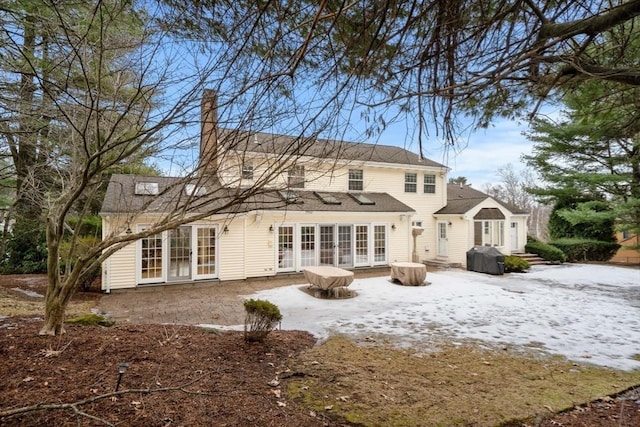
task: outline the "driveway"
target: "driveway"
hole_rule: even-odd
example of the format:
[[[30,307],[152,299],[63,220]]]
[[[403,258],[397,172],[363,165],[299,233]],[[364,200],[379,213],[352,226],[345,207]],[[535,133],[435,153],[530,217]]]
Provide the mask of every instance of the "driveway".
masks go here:
[[[516,346],[523,349],[562,355],[572,360],[627,370],[640,368],[640,269],[598,265],[567,264],[559,266],[534,267],[530,273],[495,276],[458,270],[431,272],[426,276],[431,285],[420,287],[406,287],[391,283],[388,276],[356,280],[350,287],[359,294],[353,299],[325,300],[315,298],[300,290],[300,285],[260,291],[250,296],[268,300],[278,305],[284,317],[281,328],[306,330],[321,338],[337,332],[357,339],[388,340],[400,346],[408,346],[427,351],[442,340],[453,342],[473,340],[495,346]]]

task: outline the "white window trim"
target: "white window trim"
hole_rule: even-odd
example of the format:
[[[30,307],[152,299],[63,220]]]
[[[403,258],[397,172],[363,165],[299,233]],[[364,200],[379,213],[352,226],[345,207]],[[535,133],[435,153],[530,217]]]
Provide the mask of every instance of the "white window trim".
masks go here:
[[[426,194],[435,195],[437,191],[437,185],[436,187],[437,178],[435,174],[423,174],[423,193]],[[432,187],[433,187],[434,192],[427,192],[426,190],[427,186]],[[427,177],[433,177],[433,182],[431,183],[432,182],[427,183]]]
[[[142,264],[142,237],[136,241],[136,254],[135,256],[136,260],[135,264],[136,272],[136,284],[146,284],[167,283],[168,257],[167,258],[168,249],[168,240],[166,232],[161,232],[161,239],[162,243],[161,246],[162,256],[161,260],[162,270],[162,275],[158,278],[150,278],[144,279],[141,274]],[[151,227],[151,224],[138,224],[136,228],[138,232],[142,232]]]
[[[417,173],[409,172],[405,172],[404,177],[404,192],[406,193],[413,194],[417,194],[418,192],[418,175]],[[416,188],[415,189],[414,191],[407,191],[407,185],[412,185]],[[408,181],[408,176],[411,175],[416,178],[415,179],[414,181]]]
[[[214,279],[218,278],[219,274],[219,262],[220,240],[219,225],[215,224],[189,224],[192,228],[192,239],[191,243],[192,257],[192,276],[193,280]],[[197,260],[198,243],[197,239],[198,237],[197,233],[198,229],[214,229],[215,244],[214,259],[215,257],[214,274],[197,274],[197,267],[198,258]]]
[[[364,191],[364,171],[361,169],[349,169],[347,174],[348,180],[347,187],[348,191]],[[351,173],[352,171],[356,172],[360,172],[361,177],[358,179],[352,179],[351,177]],[[352,183],[359,183],[361,188],[359,189],[352,189],[351,186]]]
[[[184,225],[191,227],[191,249],[192,253],[191,260],[191,281],[209,279],[215,279],[219,277],[219,254],[220,248],[219,229],[219,225],[215,224],[208,224],[197,223]],[[215,229],[216,244],[215,249],[215,274],[197,274],[197,228]],[[169,261],[169,234],[170,230],[160,232],[162,240],[162,244],[161,248],[162,252],[162,275],[158,278],[150,278],[144,279],[141,274],[142,262],[142,239],[136,240],[136,267],[136,283],[144,285],[148,284],[173,283],[168,281]],[[137,231],[141,232],[150,227],[150,224],[137,224]]]

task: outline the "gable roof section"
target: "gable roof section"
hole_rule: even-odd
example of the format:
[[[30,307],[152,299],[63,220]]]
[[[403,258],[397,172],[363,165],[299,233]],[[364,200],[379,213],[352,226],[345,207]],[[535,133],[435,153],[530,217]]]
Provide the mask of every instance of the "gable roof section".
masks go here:
[[[482,202],[487,199],[491,199],[502,205],[513,214],[528,214],[528,212],[522,210],[512,205],[505,203],[467,185],[451,184],[447,184],[447,205],[434,214],[464,214]],[[478,219],[502,219],[497,217],[495,218],[475,218]],[[482,215],[491,215],[486,212]],[[493,216],[497,216],[494,212]]]
[[[504,220],[505,218],[504,214],[497,208],[483,208],[472,218],[475,220]]]
[[[239,130],[221,129],[219,135],[219,140],[222,145],[238,151],[244,151],[275,155],[289,153],[295,153],[304,156],[336,160],[363,161],[430,167],[448,169],[446,166],[426,158],[422,158],[418,155],[400,147],[375,144],[350,142],[324,139],[297,137],[283,135],[251,132]]]
[[[215,180],[197,182],[197,185],[206,188],[200,194],[191,192],[191,197],[185,189],[185,185],[194,183],[185,178],[169,177],[150,177],[116,174],[111,177],[101,209],[101,214],[140,213],[166,213],[184,206],[190,199],[195,207],[191,212],[204,213],[211,211],[221,214],[229,214],[247,212],[255,210],[282,210],[308,212],[329,212],[412,213],[413,209],[386,193],[365,192],[359,193],[372,203],[361,203],[348,192],[321,192],[324,198],[318,197],[315,191],[294,189],[286,190],[288,197],[283,197],[282,192],[275,189],[246,197],[247,188],[224,188]],[[159,195],[155,196],[135,194],[136,183],[157,183]],[[229,203],[238,197],[244,199],[242,203]],[[331,203],[325,202],[331,199]]]
[[[447,184],[447,205],[434,213],[439,214],[464,214],[483,201],[490,197],[486,194],[474,189],[467,185],[460,186],[459,184]]]

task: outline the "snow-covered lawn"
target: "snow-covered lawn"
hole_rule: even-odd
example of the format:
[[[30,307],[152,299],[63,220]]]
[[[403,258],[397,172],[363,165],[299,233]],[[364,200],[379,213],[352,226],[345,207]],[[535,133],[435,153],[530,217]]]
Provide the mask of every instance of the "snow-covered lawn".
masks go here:
[[[382,333],[399,345],[425,349],[444,339],[453,342],[464,339],[473,339],[491,343],[501,343],[540,349],[578,361],[627,370],[640,369],[640,269],[594,265],[568,264],[560,266],[534,267],[530,273],[495,276],[458,270],[428,273],[427,278],[431,285],[420,287],[406,287],[390,282],[389,277],[358,279],[349,287],[358,294],[354,299],[326,300],[314,298],[301,290],[302,284],[262,291],[246,297],[266,299],[278,305],[284,317],[281,328],[307,330],[322,339],[335,332],[360,337]]]

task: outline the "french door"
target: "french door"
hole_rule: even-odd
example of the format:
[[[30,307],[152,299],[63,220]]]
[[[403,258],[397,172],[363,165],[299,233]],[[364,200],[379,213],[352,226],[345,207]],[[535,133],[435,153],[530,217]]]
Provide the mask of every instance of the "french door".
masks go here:
[[[138,284],[170,282],[182,282],[192,280],[217,278],[217,226],[191,225],[181,227],[140,239],[138,245]],[[143,231],[149,227],[144,225],[139,227],[139,231]]]
[[[301,224],[297,225],[280,225],[277,229],[277,271],[283,272],[292,271],[298,271],[307,266],[334,266],[344,268],[350,268],[360,266],[381,265],[387,263],[387,225],[379,224]]]
[[[169,274],[168,281],[182,281],[191,279],[191,264],[192,260],[191,235],[192,230],[190,226],[183,226],[169,231]]]

